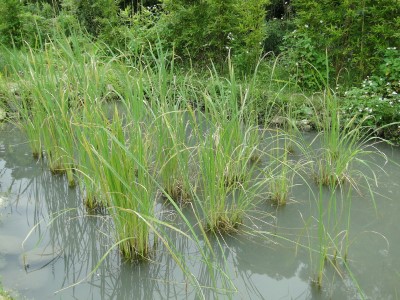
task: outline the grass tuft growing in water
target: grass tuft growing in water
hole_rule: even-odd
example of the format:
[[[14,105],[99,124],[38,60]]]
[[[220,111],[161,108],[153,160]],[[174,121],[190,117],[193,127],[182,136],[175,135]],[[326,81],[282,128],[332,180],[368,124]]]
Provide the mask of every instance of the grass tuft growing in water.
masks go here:
[[[283,133],[283,142],[284,144],[282,149],[280,149],[279,142],[279,134],[275,137],[277,141],[277,145],[273,152],[271,159],[272,161],[269,167],[268,176],[270,177],[269,184],[270,198],[275,205],[280,206],[286,205],[289,197],[289,193],[293,183],[293,177],[294,173],[291,169],[290,161],[289,161],[288,157],[290,149],[288,149],[289,145],[287,136]]]
[[[86,140],[85,145],[86,151],[90,152],[90,159],[93,163],[92,167],[98,175],[95,179],[100,180],[100,191],[106,198],[107,208],[114,222],[116,238],[119,242],[119,248],[123,257],[129,260],[142,259],[148,259],[151,254],[151,242],[155,243],[155,240],[151,241],[151,235],[152,219],[154,219],[154,209],[156,197],[156,190],[149,173],[150,167],[150,159],[149,142],[139,123],[132,123],[123,128],[122,121],[116,108],[112,122],[109,126],[100,129],[98,137],[101,142],[97,142],[98,149]]]

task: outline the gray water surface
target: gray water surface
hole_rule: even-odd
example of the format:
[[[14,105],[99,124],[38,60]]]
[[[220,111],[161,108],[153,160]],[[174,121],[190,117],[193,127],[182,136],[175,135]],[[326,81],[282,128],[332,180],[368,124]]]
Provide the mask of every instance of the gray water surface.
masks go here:
[[[156,248],[152,262],[130,263],[121,260],[117,248],[112,248],[113,242],[111,219],[106,215],[88,216],[82,204],[82,196],[78,188],[69,188],[64,177],[52,175],[42,161],[36,161],[31,154],[25,138],[18,129],[4,124],[0,131],[0,273],[2,285],[22,299],[196,299],[202,296],[207,299],[363,299],[400,299],[400,167],[392,163],[384,164],[384,159],[378,156],[369,158],[384,169],[375,168],[379,186],[374,188],[374,201],[365,186],[360,188],[360,194],[353,191],[350,196],[346,193],[337,196],[340,223],[335,231],[339,247],[348,245],[348,268],[339,259],[336,265],[327,263],[324,274],[323,286],[320,290],[312,284],[318,265],[318,222],[317,198],[318,188],[309,180],[309,188],[300,177],[295,180],[296,185],[291,192],[291,201],[284,207],[278,209],[265,200],[260,202],[249,215],[243,226],[243,232],[222,238],[211,238],[216,255],[212,262],[215,273],[205,264],[198,247],[193,241],[172,230],[166,230],[165,234],[177,252],[181,253],[180,259],[197,279],[203,294],[197,292],[184,273],[162,245]],[[160,217],[179,223],[179,219],[171,207],[159,205]],[[379,148],[394,162],[400,162],[400,150],[383,145]],[[349,227],[348,243],[344,243],[342,231]],[[224,279],[223,273],[217,270],[221,265],[231,281]],[[326,189],[323,201],[328,201],[330,193]],[[349,226],[347,210],[351,203],[351,214]],[[187,208],[187,218],[193,217]]]

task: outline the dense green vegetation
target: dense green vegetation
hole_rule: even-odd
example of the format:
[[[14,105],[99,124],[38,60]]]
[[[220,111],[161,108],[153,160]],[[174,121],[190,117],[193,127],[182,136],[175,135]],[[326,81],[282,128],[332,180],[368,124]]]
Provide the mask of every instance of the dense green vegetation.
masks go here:
[[[8,120],[15,123],[26,134],[34,157],[46,161],[52,173],[65,174],[71,188],[77,185],[84,190],[83,202],[90,213],[106,210],[114,224],[115,246],[127,260],[150,260],[157,245],[162,243],[183,270],[187,269],[162,231],[167,228],[194,239],[205,262],[212,261],[213,249],[203,250],[203,243],[209,246],[209,234],[235,233],[241,227],[248,212],[261,199],[271,199],[276,206],[287,204],[294,175],[306,182],[313,179],[321,191],[316,200],[321,215],[309,221],[318,223],[319,261],[314,280],[321,287],[325,262],[340,259],[347,268],[347,247],[338,249],[336,238],[348,234],[348,229],[339,233],[329,231],[330,222],[336,222],[335,203],[331,200],[326,214],[321,193],[327,186],[334,200],[336,190],[346,187],[355,188],[369,176],[357,171],[356,164],[368,165],[369,146],[377,135],[396,141],[399,137],[400,106],[399,1],[304,1],[228,0],[190,1],[128,1],[96,0],[27,1],[5,0],[0,3],[0,105],[7,113]],[[160,194],[177,212],[188,229],[184,232],[158,217],[154,203]],[[312,128],[323,134],[314,139],[321,144],[316,151],[302,140],[299,131]],[[197,223],[193,224],[185,218],[184,207],[188,202]],[[190,282],[202,290],[193,274],[187,274]],[[295,150],[299,158],[291,156]],[[210,273],[215,271],[209,263]]]
[[[154,0],[140,1],[112,1],[108,0],[86,1],[69,0],[37,1],[4,0],[0,5],[0,42],[5,48],[26,51],[30,48],[43,49],[60,35],[89,35],[96,48],[102,48],[107,56],[122,52],[129,62],[143,55],[148,55],[159,44],[175,58],[175,63],[184,69],[194,66],[198,76],[207,76],[207,68],[214,67],[226,74],[226,61],[230,58],[240,79],[249,78],[260,60],[259,71],[263,73],[254,85],[257,90],[256,110],[262,118],[267,106],[274,104],[276,114],[290,101],[283,94],[318,92],[325,88],[326,69],[325,60],[329,61],[329,86],[336,92],[344,120],[351,119],[356,113],[361,121],[366,115],[372,116],[367,123],[375,129],[400,120],[399,109],[400,39],[400,5],[398,1],[389,0],[375,1],[302,1],[259,0],[245,1],[234,0],[224,1],[158,1]],[[310,104],[298,99],[294,104],[299,119],[309,119]],[[393,125],[378,131],[381,136],[396,141],[399,135],[397,126]],[[4,83],[10,73],[6,55],[0,56],[0,70]],[[273,78],[273,82],[267,87],[265,78]],[[281,90],[283,85],[290,86],[291,90]]]

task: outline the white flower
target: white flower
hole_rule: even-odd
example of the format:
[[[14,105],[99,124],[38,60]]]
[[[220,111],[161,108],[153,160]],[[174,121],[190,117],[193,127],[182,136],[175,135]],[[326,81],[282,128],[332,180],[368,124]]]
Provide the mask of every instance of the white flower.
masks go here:
[[[323,20],[320,20],[321,25],[323,22]]]
[[[393,95],[397,95],[397,92],[395,91],[392,92]]]
[[[307,24],[305,24],[305,28],[308,28],[310,26]]]

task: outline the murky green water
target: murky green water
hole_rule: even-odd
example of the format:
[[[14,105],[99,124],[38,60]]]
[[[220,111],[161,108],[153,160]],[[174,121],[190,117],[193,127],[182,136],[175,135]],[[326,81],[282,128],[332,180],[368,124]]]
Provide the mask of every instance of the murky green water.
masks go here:
[[[317,198],[299,178],[291,194],[292,199],[285,207],[277,209],[267,201],[261,202],[245,221],[244,232],[218,240],[212,239],[217,256],[213,263],[215,268],[225,264],[227,276],[231,278],[233,285],[225,285],[221,272],[215,272],[215,278],[202,260],[194,242],[171,230],[164,233],[182,255],[180,259],[197,278],[206,299],[225,298],[244,299],[361,299],[363,293],[367,299],[400,299],[400,167],[389,163],[384,166],[385,174],[380,168],[375,169],[379,184],[373,202],[366,188],[360,188],[361,196],[353,191],[351,199],[350,233],[346,244],[342,230],[348,227],[347,209],[350,202],[347,194],[337,197],[339,226],[334,232],[338,247],[349,245],[348,256],[350,273],[339,259],[336,265],[327,264],[324,275],[323,288],[319,290],[311,284],[318,266],[317,256],[312,249],[318,249],[317,226]],[[106,215],[88,216],[83,208],[79,189],[69,189],[63,176],[53,176],[41,162],[33,160],[25,139],[17,129],[4,125],[0,132],[0,272],[2,285],[17,292],[21,298],[38,299],[193,299],[199,296],[188,282],[187,278],[165,249],[161,246],[155,249],[154,262],[133,264],[121,262],[117,249],[109,250],[113,242],[111,222]],[[157,208],[161,218],[179,222],[173,210],[160,204]],[[381,145],[380,149],[392,160],[400,163],[400,150]],[[373,158],[378,166],[383,166],[384,160],[378,156]],[[318,188],[310,182],[313,193],[318,194]],[[98,264],[107,251],[110,251],[99,266]],[[329,198],[329,192],[324,190],[324,198]],[[228,290],[216,290],[213,286]],[[187,216],[192,217],[188,208]]]

